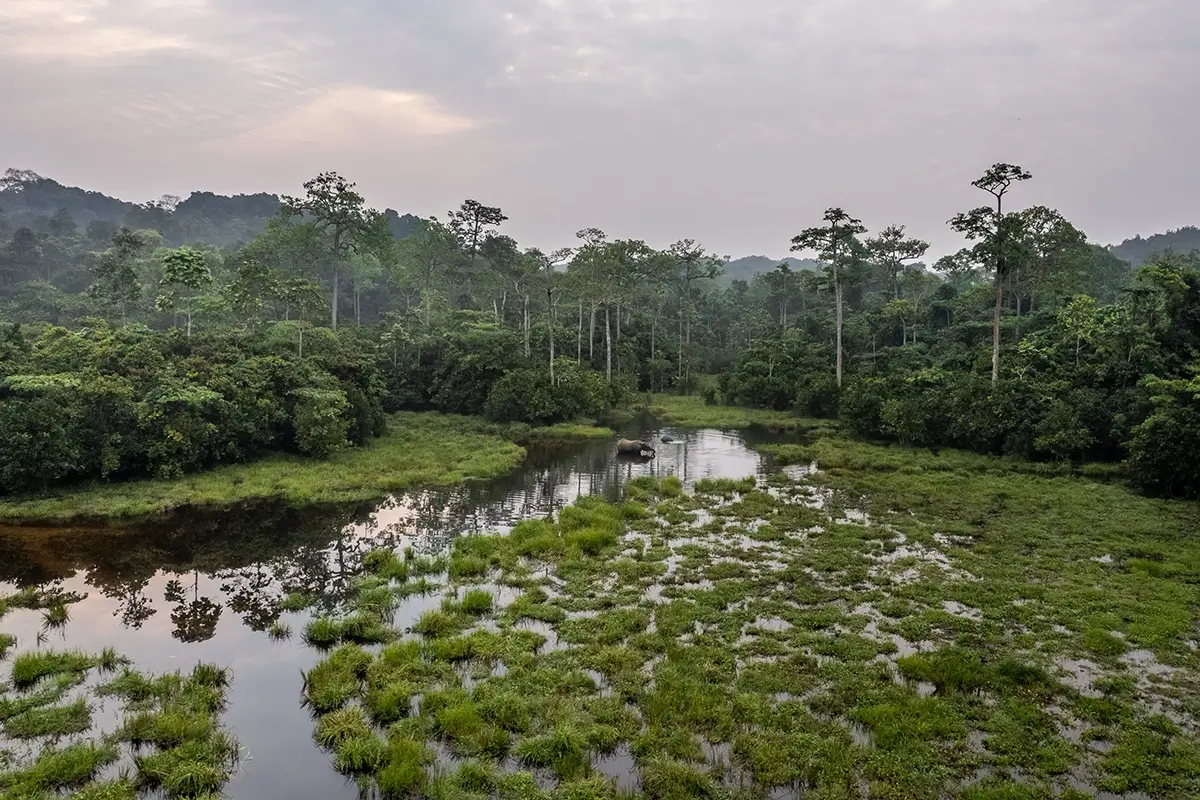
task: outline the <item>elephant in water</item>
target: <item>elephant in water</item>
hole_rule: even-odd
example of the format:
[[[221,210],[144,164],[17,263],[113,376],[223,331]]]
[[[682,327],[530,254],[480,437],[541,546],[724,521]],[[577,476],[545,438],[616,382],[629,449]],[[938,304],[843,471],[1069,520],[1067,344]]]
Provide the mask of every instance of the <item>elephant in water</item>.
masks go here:
[[[618,453],[653,457],[655,454],[655,450],[650,443],[643,440],[632,440],[621,438],[617,444],[617,449]]]

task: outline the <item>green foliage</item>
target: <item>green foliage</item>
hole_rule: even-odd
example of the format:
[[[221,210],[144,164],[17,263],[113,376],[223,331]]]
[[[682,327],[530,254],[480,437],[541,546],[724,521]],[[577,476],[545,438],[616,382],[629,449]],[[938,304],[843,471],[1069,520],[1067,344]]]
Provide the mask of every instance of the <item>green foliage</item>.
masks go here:
[[[324,458],[347,445],[347,435],[349,428],[349,421],[346,416],[349,406],[345,392],[336,390],[302,389],[295,392],[296,401],[292,421],[297,448],[301,453],[318,458]]]

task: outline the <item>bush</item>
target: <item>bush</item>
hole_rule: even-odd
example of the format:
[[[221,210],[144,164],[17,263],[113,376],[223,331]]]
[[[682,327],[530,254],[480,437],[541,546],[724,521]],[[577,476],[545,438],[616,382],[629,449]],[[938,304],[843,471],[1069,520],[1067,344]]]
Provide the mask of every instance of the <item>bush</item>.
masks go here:
[[[295,392],[296,402],[293,414],[293,424],[296,446],[301,453],[318,458],[323,458],[348,444],[349,421],[347,414],[349,407],[345,392],[337,390],[303,389]]]
[[[1129,469],[1132,479],[1146,490],[1155,494],[1200,498],[1200,435],[1200,377],[1189,380],[1165,381],[1151,378],[1146,382],[1154,392],[1155,411],[1146,421],[1134,428],[1129,447]]]

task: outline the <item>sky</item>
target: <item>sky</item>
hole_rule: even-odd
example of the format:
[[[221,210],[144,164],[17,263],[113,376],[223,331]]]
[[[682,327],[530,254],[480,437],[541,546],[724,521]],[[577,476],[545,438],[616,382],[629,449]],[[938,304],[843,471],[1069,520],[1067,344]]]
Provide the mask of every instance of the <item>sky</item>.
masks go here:
[[[510,219],[504,230],[525,245],[551,249],[573,243],[575,231],[589,226],[659,246],[691,237],[717,255],[786,254],[791,236],[818,222],[825,207],[842,206],[873,230],[900,223],[944,253],[959,246],[945,220],[989,199],[969,184],[995,161],[1022,164],[1035,178],[1013,191],[1013,207],[1035,203],[1057,208],[1096,241],[1106,243],[1200,222],[1200,2],[1193,0],[356,0],[0,0],[0,163],[137,202],[190,191],[299,193],[305,179],[329,169],[356,181],[371,206],[439,217],[468,197],[503,209]]]

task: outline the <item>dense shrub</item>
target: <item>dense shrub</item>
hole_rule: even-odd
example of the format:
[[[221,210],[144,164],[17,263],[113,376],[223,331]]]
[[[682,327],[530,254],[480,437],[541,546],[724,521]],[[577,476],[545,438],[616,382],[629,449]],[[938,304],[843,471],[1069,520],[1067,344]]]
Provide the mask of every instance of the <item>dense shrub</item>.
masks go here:
[[[1154,411],[1145,422],[1135,428],[1129,446],[1129,465],[1132,476],[1142,486],[1152,493],[1200,498],[1200,376],[1189,380],[1166,381],[1155,379],[1147,380],[1148,388],[1154,392]]]
[[[610,388],[601,376],[579,367],[567,359],[561,359],[556,362],[555,384],[551,386],[549,371],[540,369],[521,369],[510,372],[497,381],[489,395],[486,405],[486,412],[489,418],[499,421],[517,421],[535,424],[545,424],[595,416],[605,408],[615,405]]]
[[[302,453],[320,458],[346,446],[349,423],[347,412],[350,407],[345,392],[339,390],[317,389],[308,388],[295,391],[296,400],[293,415],[293,425],[297,449]]]
[[[184,336],[131,327],[114,330],[99,321],[74,331],[49,326],[9,348],[0,378],[0,493],[22,492],[88,479],[146,476],[173,477],[219,464],[243,461],[271,450],[288,449],[319,457],[382,432],[385,422],[381,401],[386,390],[371,359],[363,356],[364,343],[325,337],[301,359],[289,348],[277,347],[276,333]]]

